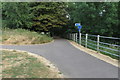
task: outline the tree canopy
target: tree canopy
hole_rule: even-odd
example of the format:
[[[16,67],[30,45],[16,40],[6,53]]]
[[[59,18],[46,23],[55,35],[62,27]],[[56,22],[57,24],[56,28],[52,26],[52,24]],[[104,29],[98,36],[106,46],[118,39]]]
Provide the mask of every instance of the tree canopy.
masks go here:
[[[90,3],[86,2],[80,3],[82,2],[78,2],[76,3],[68,3],[68,8],[67,10],[70,16],[71,24],[74,25],[74,23],[78,22],[82,24],[83,28],[82,29],[82,33],[97,34],[99,34],[109,36],[118,36],[120,35],[118,29],[119,31],[118,23],[119,19],[118,21],[118,3],[102,2],[101,3],[95,2],[91,3],[93,2]]]
[[[3,13],[2,12],[3,19],[3,23],[5,27],[14,28],[24,28],[37,31],[39,32],[44,31],[50,31],[54,28],[61,28],[67,25],[68,20],[66,16],[67,12],[66,13],[65,6],[66,6],[65,3],[61,2],[39,2],[25,3],[27,2],[21,3],[15,2],[13,3],[5,3],[1,4],[3,5],[2,9]]]
[[[54,2],[48,3],[43,2],[39,3],[31,3],[31,7],[33,8],[31,8],[34,15],[33,22],[34,20],[33,28],[34,30],[47,31],[48,31],[52,28],[59,27],[59,28],[64,26],[68,24],[67,23],[68,19],[66,18],[65,3],[61,3],[57,2],[56,3]]]
[[[8,3],[3,2],[2,5],[2,14],[3,20],[2,18],[3,26],[3,27],[16,28],[23,28],[32,30],[40,32],[42,31],[46,32],[47,31],[53,32],[56,34],[62,34],[66,32],[68,33],[71,32],[78,32],[74,25],[76,23],[81,23],[82,27],[82,33],[97,34],[103,35],[110,36],[120,37],[119,29],[118,24],[119,23],[118,16],[118,3],[116,2],[23,2],[6,2]]]
[[[27,28],[31,26],[32,25],[32,21],[31,23],[32,20],[31,21],[32,18],[32,13],[31,15],[30,10],[29,3],[25,3],[19,2],[20,3],[16,2],[9,2],[7,3],[2,3],[2,13],[3,27],[16,28]]]

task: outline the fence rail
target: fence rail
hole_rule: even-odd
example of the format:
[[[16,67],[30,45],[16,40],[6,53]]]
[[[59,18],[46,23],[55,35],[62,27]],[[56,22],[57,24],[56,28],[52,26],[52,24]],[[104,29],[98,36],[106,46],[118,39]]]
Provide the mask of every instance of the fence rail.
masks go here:
[[[120,41],[120,38],[113,37],[109,37],[98,35],[85,34],[79,33],[69,33],[71,34],[67,34],[67,38],[74,41],[87,48],[88,48],[98,51],[96,52],[100,52],[106,55],[108,55],[114,58],[118,58],[116,59],[120,58],[120,52],[119,48],[120,50],[120,45],[118,44],[113,43],[109,42],[111,43],[107,42],[110,41],[106,39],[114,40],[115,43],[117,41],[119,43],[118,41]],[[104,41],[100,41],[103,40],[104,39]]]

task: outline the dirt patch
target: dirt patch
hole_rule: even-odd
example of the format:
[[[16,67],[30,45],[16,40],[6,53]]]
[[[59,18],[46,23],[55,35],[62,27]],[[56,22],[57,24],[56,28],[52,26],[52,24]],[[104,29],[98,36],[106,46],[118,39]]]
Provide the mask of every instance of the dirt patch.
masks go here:
[[[2,43],[5,44],[19,44],[17,45],[26,44],[32,44],[32,42],[37,38],[33,37],[34,38],[30,39],[29,38],[25,36],[18,35],[16,36],[10,36],[7,40]]]

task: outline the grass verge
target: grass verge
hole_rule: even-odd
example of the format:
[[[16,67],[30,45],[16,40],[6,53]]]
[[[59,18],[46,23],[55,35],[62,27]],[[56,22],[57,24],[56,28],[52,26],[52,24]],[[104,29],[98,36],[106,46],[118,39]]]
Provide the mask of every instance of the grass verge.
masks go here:
[[[116,59],[119,60],[120,59],[120,57],[119,57],[119,52],[120,52],[120,50],[119,49],[120,47],[119,46],[112,46],[112,44],[111,43],[103,44],[103,43],[99,43],[99,50],[97,50],[97,40],[96,40],[97,38],[96,37],[90,37],[89,35],[87,40],[87,48],[94,50],[100,53],[106,55],[114,59]],[[85,35],[81,36],[81,44],[82,46],[86,47],[86,38]],[[77,40],[77,42],[75,42],[79,44],[79,39]],[[107,44],[111,44],[111,45],[107,45]],[[101,42],[101,39],[100,42]],[[107,40],[107,39],[106,39]],[[109,42],[109,41],[108,41]],[[105,42],[104,43],[105,43]]]
[[[111,58],[119,60],[119,57],[118,56],[114,56],[115,53],[116,55],[120,55],[118,54],[118,47],[108,46],[109,45],[99,44],[100,46],[102,46],[102,47],[99,47],[100,50],[106,51],[106,52],[99,51],[101,54],[104,54],[104,55],[110,56]],[[89,40],[87,41],[87,48],[93,49],[91,49],[97,51],[97,42],[92,42],[92,41],[89,41]],[[85,43],[85,39],[82,40],[82,44],[81,45],[85,47],[85,45],[86,43]],[[110,50],[110,49],[115,49],[116,51]],[[108,54],[107,52],[109,52]],[[111,53],[110,55],[109,53]],[[113,54],[113,55],[112,55]]]
[[[0,34],[0,40],[1,44],[40,44],[50,42],[53,40],[52,38],[47,36],[48,35],[43,35],[36,32],[34,32],[22,29],[2,29],[2,34]]]
[[[70,40],[70,43],[75,47],[86,53],[99,59],[106,62],[111,64],[117,67],[119,67],[118,63],[119,61],[110,57],[100,53],[101,52],[98,52],[94,50],[90,49],[78,44],[78,43],[75,42]]]
[[[55,67],[53,70],[50,65],[46,65],[45,61],[44,63],[45,60],[43,61],[31,55],[30,55],[26,52],[19,52],[15,50],[11,51],[6,50],[2,50],[2,55],[1,53],[2,57],[2,77],[5,78],[60,78],[60,74],[59,73],[61,72],[57,71],[56,71]]]

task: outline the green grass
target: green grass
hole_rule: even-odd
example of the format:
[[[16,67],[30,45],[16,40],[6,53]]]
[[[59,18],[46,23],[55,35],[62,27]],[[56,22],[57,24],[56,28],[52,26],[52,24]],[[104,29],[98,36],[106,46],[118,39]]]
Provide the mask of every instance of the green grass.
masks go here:
[[[42,62],[36,58],[32,56],[28,55],[28,53],[24,52],[7,51],[3,50],[2,53],[2,64],[3,62],[2,67],[3,65],[2,76],[4,78],[57,78],[59,73],[60,72],[55,72],[49,69],[51,68],[47,66],[49,65],[46,65]]]
[[[52,38],[47,36],[48,35],[43,35],[36,32],[34,32],[22,29],[2,29],[2,34],[0,36],[0,41],[4,44],[40,44],[49,42],[53,40]]]

